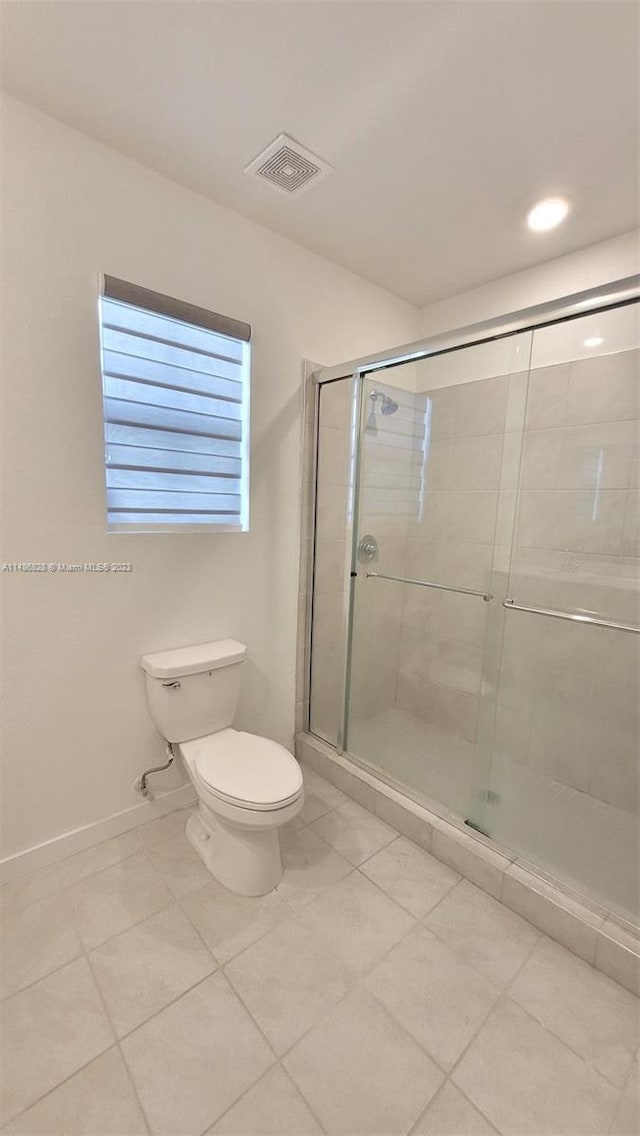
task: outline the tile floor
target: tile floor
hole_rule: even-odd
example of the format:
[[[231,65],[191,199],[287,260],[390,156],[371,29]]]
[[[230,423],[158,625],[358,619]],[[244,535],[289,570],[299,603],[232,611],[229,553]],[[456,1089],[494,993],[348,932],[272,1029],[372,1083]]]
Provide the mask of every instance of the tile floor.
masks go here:
[[[183,836],[187,812],[177,812],[3,888],[2,1017],[3,1078],[1,1133],[59,1136],[201,1136],[506,1136],[630,1136],[639,1130],[638,1004],[635,998],[306,769],[307,798],[303,811],[282,835],[285,876],[277,891],[256,901],[232,895],[209,876]]]

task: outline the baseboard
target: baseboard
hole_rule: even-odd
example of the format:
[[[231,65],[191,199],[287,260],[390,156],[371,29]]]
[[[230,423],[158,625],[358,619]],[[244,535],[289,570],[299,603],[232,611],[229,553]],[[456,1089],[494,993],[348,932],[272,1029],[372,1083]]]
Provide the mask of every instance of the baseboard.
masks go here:
[[[23,851],[0,861],[0,883],[7,883],[64,859],[71,854],[88,848],[138,827],[149,821],[195,802],[197,798],[191,783],[187,782],[178,788],[157,796],[153,801],[146,801],[96,822],[76,829]]]

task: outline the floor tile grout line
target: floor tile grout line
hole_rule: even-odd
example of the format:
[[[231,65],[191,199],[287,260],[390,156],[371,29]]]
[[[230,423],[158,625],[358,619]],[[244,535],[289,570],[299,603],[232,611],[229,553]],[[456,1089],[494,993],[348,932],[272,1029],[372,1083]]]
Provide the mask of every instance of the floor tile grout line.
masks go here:
[[[90,853],[111,842],[131,836],[137,838],[138,846],[123,856],[106,865],[91,871],[68,884],[56,889],[52,894],[45,894],[2,912],[2,917],[6,918],[23,911],[37,903],[58,897],[79,884],[112,868],[141,853],[146,853],[148,846],[142,836],[143,830],[149,826],[181,812],[193,809],[194,803],[175,809],[159,817],[155,817],[119,834],[69,853],[68,855],[0,885],[0,900],[3,892],[14,884],[27,881],[36,877],[40,874],[60,867],[75,857]]]
[[[355,984],[353,988],[336,1004],[330,1014],[320,1020],[324,1021],[328,1017],[353,993],[360,988],[373,999],[377,1006],[392,1024],[402,1032],[407,1040],[417,1047],[420,1051],[435,1067],[440,1074],[442,1074],[442,1079],[437,1088],[416,1119],[408,1131],[407,1136],[411,1134],[430,1106],[436,1096],[450,1079],[450,1073],[441,1064],[429,1051],[387,1007],[379,998],[375,993],[368,988],[363,980]],[[290,1053],[297,1046],[298,1042],[295,1042],[287,1052],[283,1054],[281,1060]],[[321,1022],[318,1022],[298,1040],[301,1041]],[[302,1090],[292,1076],[292,1080],[303,1096]],[[491,1010],[489,1016],[494,1011]],[[482,1028],[483,1023],[479,1028]]]
[[[581,1054],[574,1050],[570,1045],[537,1019],[534,1014],[512,998],[509,993],[505,991],[503,1000],[522,1012],[536,1025],[556,1041],[581,1062],[590,1075],[595,1074],[613,1090],[618,1090],[616,1086],[590,1062]],[[615,1118],[615,1115],[622,1093],[617,1091],[616,1102],[612,1115],[611,1124]]]
[[[497,1136],[505,1136],[489,1119],[456,1083],[447,1075],[444,1080],[413,1124],[405,1136],[415,1136],[417,1127],[426,1116],[436,1099],[448,1085],[458,1092],[474,1110],[478,1112]]]
[[[504,989],[500,990],[500,995],[470,1040],[461,1053],[449,1072],[451,1077],[455,1070],[471,1047],[475,1042],[479,1034],[501,1005],[507,1000],[508,996],[507,992],[510,986],[516,979],[530,958],[537,945],[536,942],[517,970],[512,979]]]
[[[370,817],[393,832],[393,836],[387,841],[368,855],[363,860],[356,864],[352,861],[345,854],[340,852],[321,832],[313,828],[313,825],[324,819],[333,812],[337,812],[345,805],[337,806],[304,827],[311,828],[314,833],[327,844],[330,848],[344,859],[351,863],[354,868],[359,868],[371,859],[385,848],[389,847],[401,834],[390,825],[362,806],[356,801],[349,797],[347,804],[354,804],[358,807]]]
[[[185,994],[189,992],[215,974],[223,969],[206,943],[202,940],[197,928],[193,928],[214,964],[213,970],[189,986],[164,1006],[157,1010],[124,1034],[119,1035],[98,981],[96,977],[90,956],[91,952],[98,950],[104,946],[137,927],[141,926],[145,922],[170,909],[172,905],[178,906],[174,898],[170,903],[133,924],[129,927],[94,947],[87,947],[78,934],[81,952],[71,960],[42,977],[47,978],[61,970],[66,966],[82,957],[86,959],[90,972],[108,1021],[114,1036],[114,1044],[118,1045],[143,1025],[150,1021],[176,1002]],[[186,913],[183,913],[192,927],[193,926]],[[31,986],[42,980],[38,978]]]
[[[54,976],[66,967],[77,961],[85,956],[85,949],[78,935],[79,948],[78,952],[57,966],[41,975],[18,989],[10,992],[0,997],[0,1006],[31,989],[39,983]]]
[[[109,1014],[103,998],[102,993],[97,983],[86,949],[78,936],[82,949],[81,953],[69,962],[58,968],[49,974],[57,973],[72,962],[76,962],[82,958],[86,961],[89,971],[93,987],[94,987],[104,1015],[112,1035],[112,1042],[88,1061],[83,1064],[68,1075],[51,1088],[32,1101],[13,1119],[16,1120],[35,1105],[39,1103],[69,1081],[105,1053],[118,1046],[118,1040],[114,1025]],[[146,1113],[145,1118],[146,1123]]]
[[[73,888],[104,872],[125,862],[144,851],[142,842],[139,847],[134,849],[125,856],[111,863],[86,874],[68,884],[56,889],[50,894],[41,895],[27,903],[14,908],[10,908],[2,913],[3,919],[16,915],[25,911],[39,903],[46,902],[52,902],[56,897],[61,898]],[[49,868],[64,864],[64,859],[37,871],[45,871]],[[2,887],[8,887],[11,883],[19,881],[10,881]],[[20,878],[27,879],[30,877],[26,876]],[[92,851],[91,847],[85,851]],[[81,853],[73,853],[72,856]],[[99,844],[93,847],[100,847]]]
[[[238,1098],[231,1104],[204,1129],[200,1136],[207,1136],[213,1127],[217,1125],[258,1086],[264,1080],[278,1068],[293,1087],[304,1103],[317,1123],[323,1135],[327,1136],[325,1130],[302,1092],[283,1065],[280,1060],[277,1060],[244,1090]]]
[[[28,1105],[18,1113],[12,1116],[8,1116],[4,1118],[0,1132],[2,1132],[7,1125],[16,1122],[34,1107],[41,1103],[79,1074],[85,1070],[94,1062],[112,1050],[118,1048],[117,1040],[113,1042],[61,1080],[55,1085],[39,1096],[30,1101]]]
[[[309,1110],[311,1114],[316,1121],[321,1132],[326,1136],[326,1129],[324,1125],[321,1121],[315,1110],[307,1098],[303,1090],[296,1082],[284,1065],[280,1062],[280,1067],[290,1083],[299,1094]]]
[[[223,965],[225,966],[228,964],[220,964],[206,942],[205,942],[190,918],[187,912],[185,912],[180,901],[181,899],[185,898],[187,894],[193,894],[191,893],[185,893],[185,896],[180,896],[170,895],[169,902],[162,908],[141,920],[139,920],[130,927],[123,930],[95,947],[90,948],[85,945],[80,938],[75,927],[75,922],[73,925],[76,930],[76,935],[78,935],[78,941],[81,949],[79,954],[72,959],[68,959],[65,963],[37,979],[12,995],[7,995],[6,998],[12,997],[33,985],[61,969],[73,962],[78,960],[82,956],[86,957],[96,987],[101,1000],[104,1003],[101,990],[97,982],[89,956],[90,952],[99,949],[107,943],[112,941],[117,938],[126,933],[147,920],[153,918],[162,912],[168,910],[175,906],[182,912],[195,932],[198,937],[202,942],[207,952],[212,958],[214,965],[214,970],[209,974],[183,991],[178,996],[165,1006],[161,1008],[148,1018],[126,1034],[120,1039],[115,1035],[115,1046],[120,1051],[122,1058],[125,1063],[129,1077],[131,1077],[130,1071],[122,1052],[120,1042],[128,1037],[132,1033],[154,1017],[161,1013],[171,1005],[182,997],[191,990],[205,981],[215,973],[223,972]],[[530,950],[518,969],[501,992],[496,1004],[492,1009],[484,1020],[480,1025],[474,1036],[449,1072],[442,1070],[437,1061],[432,1056],[427,1049],[418,1042],[402,1025],[402,1023],[398,1022],[394,1017],[378,999],[376,1000],[382,1007],[388,1017],[404,1030],[404,1031],[434,1063],[445,1075],[445,1079],[443,1082],[443,1086],[451,1077],[451,1076],[464,1056],[468,1049],[474,1042],[481,1031],[495,1012],[500,1004],[510,1001],[517,1006],[543,1029],[556,1038],[560,1043],[577,1056],[580,1061],[589,1068],[592,1068],[582,1055],[573,1050],[571,1046],[555,1034],[554,1031],[541,1022],[532,1014],[511,997],[509,993],[510,989],[516,981],[521,971],[527,964],[538,947],[545,941],[551,941],[548,936],[541,932],[540,933],[536,927],[537,939],[532,945]],[[429,916],[447,896],[451,894],[455,888],[461,881],[461,879],[457,879],[451,886],[445,895],[439,899],[437,903],[420,919],[418,919],[409,912],[408,913],[414,921],[413,925],[402,935],[400,939],[395,942],[384,955],[368,968],[359,975],[346,993],[328,1012],[328,1013],[312,1025],[309,1030],[293,1043],[279,1058],[277,1054],[275,1056],[275,1063],[280,1065],[283,1069],[285,1074],[290,1078],[290,1075],[282,1064],[283,1060],[291,1051],[308,1033],[334,1012],[341,1003],[352,993],[361,986],[367,989],[364,985],[366,978],[375,967],[381,964],[387,956],[392,951],[409,935],[418,927],[424,924],[425,921]],[[54,894],[60,896],[64,894],[64,892],[93,877],[99,875],[110,868],[122,863],[124,863],[133,856],[141,852],[145,855],[145,859],[148,859],[147,854],[147,848],[143,841],[139,847],[120,860],[116,861],[112,864],[93,872],[62,889]],[[44,1094],[28,1105],[18,1116],[22,1116],[21,1115],[39,1101],[48,1096],[78,1073],[93,1061],[102,1054],[98,1054],[97,1057],[92,1058],[91,1061],[82,1066],[71,1074],[66,1078]],[[346,862],[350,864],[350,869],[342,879],[348,878],[354,871],[359,871],[371,858],[390,846],[398,837],[399,834],[395,833],[395,834],[388,843],[380,848],[360,864],[354,865],[349,861]],[[633,1072],[633,1060],[625,1077],[625,1080],[622,1088],[609,1082],[608,1081],[604,1074],[600,1074],[614,1089],[618,1089],[618,1094],[616,1100],[616,1112]],[[265,1040],[271,1051],[275,1053],[271,1044],[251,1012],[246,1005],[225,974],[224,977],[236,996],[242,1004],[259,1031],[265,1038]],[[376,887],[388,899],[397,904],[397,906],[403,910],[406,910],[389,894],[373,880],[369,879],[362,871],[361,875]],[[314,894],[312,898],[309,902],[309,906],[329,890],[336,886],[341,882],[341,879],[330,884],[325,888]],[[284,897],[281,897],[290,910],[292,916],[299,918],[301,918],[305,907],[301,911],[291,907]],[[42,901],[44,897],[40,897],[40,899],[32,901],[32,904],[27,904],[22,907],[14,909],[15,913],[24,911],[34,904]],[[114,1034],[115,1034],[115,1029],[112,1020],[105,1003],[105,1010],[108,1021]],[[257,942],[258,942],[267,935],[276,928],[270,928],[249,946],[253,946]],[[162,873],[158,871],[152,863],[151,867],[167,886]],[[460,955],[466,963],[475,969],[472,962],[463,955]],[[242,1099],[246,1092],[250,1091],[250,1086],[238,1097],[235,1103]],[[341,806],[335,806],[328,810],[326,814],[321,814],[325,816],[339,808]],[[296,1089],[302,1097],[306,1101],[301,1089],[294,1082]],[[112,1048],[114,1048],[114,1043],[101,1052],[107,1052]],[[338,852],[327,841],[323,841],[335,852]],[[455,949],[445,942],[445,944],[448,948],[456,953]],[[415,845],[427,855],[431,855],[423,849],[420,849],[420,845]],[[487,982],[491,983],[491,980],[486,977],[483,973],[482,977],[484,977]],[[615,1118],[615,1110],[611,1122],[613,1125]],[[320,833],[316,833],[322,841],[323,838]],[[240,957],[238,956],[244,952],[242,951],[232,958]],[[300,828],[309,827],[308,823],[307,825],[301,825]],[[375,995],[370,991],[367,992],[375,998]],[[270,1069],[274,1069],[274,1065],[270,1065]],[[462,1092],[456,1084],[455,1088]],[[437,936],[437,932],[433,931],[432,932]],[[150,825],[155,821],[149,821]],[[431,927],[426,929],[431,931]],[[183,810],[175,810],[179,812]],[[322,818],[314,818],[318,820]],[[234,960],[226,960],[230,962]],[[266,1077],[266,1073],[262,1075]],[[478,1107],[474,1103],[474,1107]],[[429,1104],[426,1107],[428,1110]],[[143,1109],[143,1114],[146,1116]],[[250,949],[248,947],[244,949]],[[477,972],[481,974],[483,972]],[[211,1122],[216,1123],[217,1121]],[[172,839],[171,837],[167,839]]]
[[[243,1090],[239,1097],[226,1107],[223,1112],[207,1123],[205,1127],[198,1136],[207,1136],[211,1129],[227,1116],[233,1109],[275,1069],[279,1063],[277,1062],[271,1065],[265,1070]]]
[[[463,882],[472,883],[463,876],[449,890],[419,922],[442,943],[450,948],[455,954],[478,974],[483,977],[492,985],[502,992],[506,991],[519,975],[520,971],[537,948],[542,939],[550,938],[541,932],[521,916],[514,912],[510,913],[522,919],[536,932],[538,937],[531,946],[524,960],[504,987],[500,986],[483,971],[466,955],[457,947],[449,943],[436,929],[429,926],[427,921],[433,913],[453,892]],[[478,888],[487,897],[504,906],[499,900]]]
[[[119,1053],[125,1069],[128,1080],[131,1086],[136,1100],[140,1108],[148,1132],[151,1132],[149,1120],[139,1095],[138,1090],[120,1044],[120,1040],[107,1003],[99,983],[88,951],[86,951],[85,955],[91,975],[106,1016],[115,1038],[115,1046]]]
[[[192,992],[205,982],[221,972],[221,968],[216,967],[210,972],[202,977],[178,994],[168,1002],[120,1036],[116,1035],[118,1044],[121,1044],[129,1039],[132,1035],[155,1019],[165,1011],[172,1007],[183,997]]]
[[[356,990],[361,987],[375,998],[372,991],[369,991],[365,984],[365,980],[377,966],[381,964],[396,947],[415,931],[417,924],[417,920],[405,933],[382,954],[378,960],[369,967],[362,971],[355,972],[349,964],[344,964],[342,961],[330,947],[325,948],[335,958],[353,974],[353,981],[350,985],[348,990],[324,1013],[289,1046],[278,1056],[281,1062],[292,1050],[300,1042],[318,1025],[325,1020]],[[390,1017],[389,1011],[383,1005],[377,997],[376,1000]],[[428,1053],[427,1056],[432,1057]]]
[[[238,1000],[265,1041],[274,1058],[274,1062],[280,1062],[280,1057],[273,1044],[241,995],[232,982],[228,975],[224,971],[222,967],[220,973],[221,973],[229,989]]]
[[[418,916],[399,900],[384,889],[381,884],[367,876],[366,873],[362,873],[365,879],[376,886],[381,893],[388,899],[395,903],[400,909],[402,911],[412,917],[417,925],[421,924],[423,920],[430,913],[427,911],[424,916]]]
[[[558,1034],[554,1028],[541,1020],[531,1009],[525,1006],[505,990],[505,993],[513,1004],[526,1013],[543,1029],[574,1054],[590,1071],[594,1072],[604,1080],[618,1093],[623,1093],[627,1077],[626,1073],[621,1090],[620,1084],[613,1081],[610,1076],[605,1073],[591,1060],[578,1050],[569,1042]],[[629,1068],[633,1068],[633,1058],[632,1056]]]
[[[508,996],[509,1000],[524,1011],[546,1031],[559,1041],[584,1063],[586,1067],[596,1072],[615,1089],[620,1089],[609,1077],[598,1069],[593,1062],[587,1060],[584,1055],[577,1050],[550,1026],[540,1020],[534,1012],[520,1003],[510,992],[522,972],[539,949],[546,941],[561,946],[563,950],[567,950],[572,958],[576,958],[591,970],[595,969],[588,963],[565,948],[543,932],[540,932],[538,939],[517,971],[504,989],[504,994]],[[624,1092],[627,1078],[633,1069],[634,1056],[633,1054],[630,1064],[621,1092]],[[640,1010],[640,998],[636,1007]]]
[[[163,875],[153,863],[148,855],[149,850],[154,847],[176,838],[175,836],[166,838],[162,841],[158,841],[156,845],[148,845],[141,834],[146,827],[157,823],[172,815],[193,810],[193,802],[192,804],[172,811],[160,817],[153,818],[131,830],[130,834],[135,834],[138,840],[138,847],[133,849],[124,856],[115,860],[111,863],[88,873],[54,891],[53,895],[49,896],[45,894],[15,908],[11,908],[3,913],[3,918],[17,914],[38,903],[51,899],[55,896],[61,896],[66,892],[84,882],[130,859],[134,856],[142,854],[154,872],[161,878],[167,889],[171,891]],[[18,878],[14,881],[9,881],[0,888],[0,897],[4,888],[8,888],[11,884],[37,876],[41,872],[60,866],[77,855],[81,855],[86,852],[90,852],[113,840],[128,836],[130,832],[125,832],[114,837],[110,837],[106,840],[69,854],[68,856]],[[332,806],[313,820],[301,823],[299,828],[309,828],[318,820],[348,803],[357,803],[345,793],[346,800]],[[315,833],[336,853],[338,851],[318,833]],[[351,865],[355,868],[360,865]],[[174,899],[180,898],[174,895]],[[326,783],[331,785],[331,781]]]
[[[636,1062],[640,1062],[640,1048],[637,1047],[633,1057],[630,1068],[627,1074],[621,1091],[617,1099],[615,1109],[608,1130],[608,1136],[617,1136],[613,1129],[620,1107],[623,1101],[628,1096],[627,1091],[636,1073]],[[640,1094],[640,1081],[639,1079],[638,1090],[634,1095],[636,1098],[636,1111],[638,1108],[638,1097]]]
[[[91,975],[106,1016],[112,1031],[115,1038],[115,1044],[126,1072],[127,1078],[132,1088],[136,1100],[139,1106],[146,1127],[149,1133],[151,1132],[150,1122],[139,1095],[137,1087],[121,1046],[117,1030],[107,1003],[96,975],[90,956],[90,951],[85,948],[85,955]]]
[[[72,910],[68,917],[68,922],[73,928],[84,952],[98,949],[115,938],[164,910],[168,908],[176,899],[162,876],[152,864],[144,857],[148,865],[166,889],[168,900],[163,906],[139,919],[126,928],[91,946],[87,946],[78,927]],[[144,849],[138,849],[128,856],[79,880],[51,896],[51,903],[57,897],[61,899],[64,895],[80,885],[84,885],[90,880],[111,869],[127,862],[135,856],[140,855],[144,856]],[[23,989],[27,989],[38,981],[54,973],[68,963],[66,963],[48,972],[21,989],[18,993]],[[8,995],[0,999],[0,1003],[4,1001],[14,995]],[[33,902],[47,902],[46,897]],[[23,908],[19,911],[27,910]],[[29,907],[34,905],[30,903]]]
[[[27,881],[41,874],[58,868],[77,857],[87,855],[115,841],[135,838],[138,842],[138,846],[133,848],[124,855],[115,859],[109,864],[103,865],[79,877],[70,884],[64,886],[63,890],[123,862],[143,850],[145,843],[141,835],[146,827],[175,814],[186,811],[186,807],[173,810],[161,817],[155,818],[126,831],[73,852],[62,858],[26,874],[6,882],[0,886],[0,893],[14,884]],[[24,905],[29,906],[36,900]]]
[[[138,1104],[148,1133],[152,1133],[151,1125],[142,1101],[132,1073],[119,1040],[117,1042],[117,1048],[124,1067],[125,1068],[127,1077],[130,1084],[136,1100]]]
[[[80,951],[71,958],[40,976],[19,989],[0,998],[0,1005],[57,973],[65,967],[82,957],[87,957],[90,953],[100,950],[117,939],[166,911],[170,910],[172,906],[179,906],[182,912],[182,908],[178,901],[169,891],[169,902],[150,914],[145,916],[108,938],[92,946],[87,946],[82,939],[73,920],[69,920],[77,936],[80,946]],[[204,945],[210,954],[213,954],[205,942]],[[214,957],[217,969],[220,965]],[[184,916],[188,919],[187,913],[183,911]]]
[[[503,1006],[510,1004],[522,1012],[537,1026],[547,1033],[564,1048],[580,1061],[583,1066],[591,1073],[595,1072],[612,1088],[616,1088],[581,1055],[574,1050],[565,1042],[535,1018],[536,1017],[510,997],[507,989],[501,991],[500,996],[480,1025],[452,1067],[448,1074],[456,1088],[461,1088],[453,1078],[454,1073],[478,1038],[480,1033]],[[473,1099],[468,1097],[471,1102],[478,1111],[482,1111]],[[523,963],[518,972],[526,966],[527,959]],[[620,1100],[616,1097],[616,1108]],[[494,1122],[490,1121],[495,1126]]]
[[[415,915],[405,907],[378,882],[365,874],[362,870],[362,864],[355,869],[355,870],[362,878],[375,887],[377,891],[381,893],[385,898],[389,900],[402,911],[410,916],[417,923],[421,922],[421,917]]]
[[[224,967],[228,964],[220,964],[213,954],[211,950],[203,939],[180,903],[178,897],[173,896],[166,884],[161,874],[149,860],[146,854],[147,849],[141,839],[139,847],[123,858],[76,881],[64,888],[53,894],[60,896],[66,891],[107,870],[132,858],[133,856],[143,854],[145,859],[154,872],[158,875],[167,888],[170,899],[169,903],[162,907],[157,911],[137,921],[129,927],[113,936],[94,946],[88,947],[82,939],[78,931],[74,919],[70,920],[75,931],[80,949],[78,954],[73,958],[68,960],[60,966],[55,968],[26,986],[0,1000],[0,1003],[14,997],[45,979],[56,973],[72,963],[84,958],[88,965],[94,987],[95,987],[113,1037],[112,1043],[96,1056],[100,1056],[112,1048],[117,1048],[120,1053],[125,1065],[127,1071],[127,1075],[134,1085],[135,1094],[143,1113],[147,1127],[149,1127],[147,1115],[138,1096],[137,1089],[133,1080],[132,1075],[121,1044],[125,1040],[138,1029],[145,1025],[178,1001],[186,994],[190,992],[217,973],[223,974],[226,982],[232,992],[238,999],[264,1039],[274,1056],[275,1062],[279,1063],[280,1059],[256,1019],[233,986],[226,974],[224,974]],[[178,906],[185,916],[202,942],[209,955],[210,955],[214,964],[214,968],[210,973],[187,988],[164,1006],[159,1009],[147,1018],[121,1036],[119,1036],[98,982],[89,956],[91,952],[99,949],[120,936],[137,927],[148,920],[165,911],[170,909],[172,905]],[[79,1073],[96,1059],[95,1057],[81,1066],[55,1085],[45,1093],[31,1102],[16,1116],[10,1119],[16,1119],[34,1105],[38,1103],[54,1092],[78,1073]],[[350,875],[354,871],[358,869],[351,865],[350,871],[345,874]],[[22,908],[16,909],[16,912],[24,910],[33,904],[29,904]],[[291,909],[291,914],[296,917],[299,917],[295,910]],[[33,900],[34,903],[41,902],[43,897],[38,900]],[[233,958],[239,957],[243,951]],[[328,887],[334,886],[331,883]],[[150,821],[149,825],[155,821]],[[183,810],[174,810],[177,812]],[[265,935],[269,933],[268,930]]]

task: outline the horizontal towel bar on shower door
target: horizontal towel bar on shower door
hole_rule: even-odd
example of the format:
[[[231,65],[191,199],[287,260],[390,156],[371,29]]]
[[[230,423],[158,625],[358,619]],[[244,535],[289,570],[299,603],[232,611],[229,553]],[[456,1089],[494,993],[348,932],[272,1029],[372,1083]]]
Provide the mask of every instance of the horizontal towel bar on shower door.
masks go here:
[[[446,585],[433,582],[408,578],[394,576],[376,572],[366,572],[364,575],[368,578],[378,578],[429,588],[451,592],[475,596],[482,598],[485,602],[489,602],[493,597],[492,595],[481,591]]]
[[[509,598],[503,601],[503,607],[509,609],[571,621],[588,624],[634,633],[640,633],[640,627],[603,619],[585,614],[573,613],[555,609],[543,609],[519,604]]]

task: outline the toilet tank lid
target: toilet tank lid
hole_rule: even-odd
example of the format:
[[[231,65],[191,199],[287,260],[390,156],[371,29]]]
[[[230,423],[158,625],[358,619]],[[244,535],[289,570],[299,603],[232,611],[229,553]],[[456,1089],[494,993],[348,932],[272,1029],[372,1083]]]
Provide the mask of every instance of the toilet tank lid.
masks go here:
[[[247,647],[240,642],[232,639],[226,639],[141,656],[140,665],[148,675],[158,678],[171,678],[208,671],[242,661],[246,655]]]

